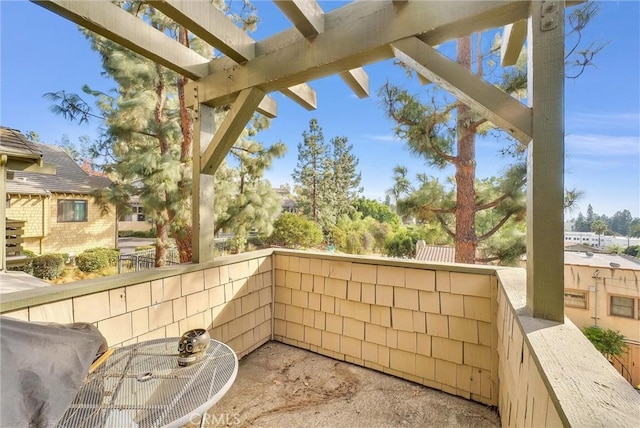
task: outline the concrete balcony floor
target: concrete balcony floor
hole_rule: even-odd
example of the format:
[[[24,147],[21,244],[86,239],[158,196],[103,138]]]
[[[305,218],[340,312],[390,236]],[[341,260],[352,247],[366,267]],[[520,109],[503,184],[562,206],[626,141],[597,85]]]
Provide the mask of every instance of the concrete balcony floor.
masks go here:
[[[209,412],[205,426],[230,425],[244,427],[254,426],[269,427],[452,427],[500,427],[500,417],[492,408],[356,365],[339,361],[301,349],[272,341],[264,345],[241,360],[236,380],[230,390]]]

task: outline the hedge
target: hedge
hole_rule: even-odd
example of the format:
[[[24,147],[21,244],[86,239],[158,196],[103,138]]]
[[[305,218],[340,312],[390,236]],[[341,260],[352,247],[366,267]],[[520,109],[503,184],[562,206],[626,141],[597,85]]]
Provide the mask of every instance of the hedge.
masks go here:
[[[46,279],[50,280],[58,278],[62,273],[64,269],[65,258],[64,255],[58,254],[47,254],[33,259],[31,266],[34,276],[42,279]]]
[[[85,251],[76,257],[75,261],[77,268],[84,272],[92,272],[100,270],[110,266],[116,266],[119,258],[119,251],[114,249],[100,248],[93,248]]]

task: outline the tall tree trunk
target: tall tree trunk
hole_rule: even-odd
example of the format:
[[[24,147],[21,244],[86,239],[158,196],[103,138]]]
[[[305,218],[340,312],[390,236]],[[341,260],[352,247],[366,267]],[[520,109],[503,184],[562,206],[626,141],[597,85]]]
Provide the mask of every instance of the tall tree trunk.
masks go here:
[[[456,220],[455,241],[455,263],[474,263],[477,244],[477,238],[475,230],[476,197],[475,190],[476,161],[475,156],[475,132],[472,123],[471,109],[458,101],[456,122],[457,140],[457,161],[455,162],[456,196],[457,201],[455,215]],[[457,61],[467,69],[471,70],[471,37],[468,36],[457,40]]]
[[[156,68],[158,75],[158,80],[155,87],[157,98],[156,105],[154,111],[154,120],[158,128],[157,137],[159,144],[161,157],[165,155],[169,152],[169,142],[162,130],[162,125],[166,120],[164,109],[166,101],[166,89],[162,67],[156,64]],[[157,222],[157,237],[156,250],[155,267],[161,267],[166,265],[166,253],[168,245],[169,214],[168,210],[169,202],[169,197],[168,192],[164,191],[164,207],[160,210],[159,215],[161,220]]]
[[[180,111],[180,124],[183,138],[181,148],[180,162],[186,170],[192,170],[192,155],[193,133],[192,119],[185,102],[185,87],[188,81],[187,77],[179,77],[177,83],[177,87]],[[192,261],[192,226],[188,217],[181,227],[181,230],[173,234],[179,254],[180,263],[186,263]],[[182,179],[177,183],[180,190],[180,197],[184,200],[191,200],[191,189],[184,183],[189,173],[185,173]],[[187,30],[180,25],[178,37],[181,44],[189,47],[188,35]],[[171,221],[174,221],[178,215],[174,210],[170,210],[169,216]],[[197,170],[191,173],[199,173]]]

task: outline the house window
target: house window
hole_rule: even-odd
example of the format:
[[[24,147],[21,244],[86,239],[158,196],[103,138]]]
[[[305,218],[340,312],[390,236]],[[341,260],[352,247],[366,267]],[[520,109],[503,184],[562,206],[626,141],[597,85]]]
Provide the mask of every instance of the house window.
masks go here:
[[[634,318],[634,299],[626,297],[618,296],[610,296],[610,314],[614,316],[626,317],[627,318]]]
[[[572,307],[584,309],[587,309],[587,291],[570,290],[572,291],[565,291],[564,296],[564,305],[568,307]]]
[[[57,222],[86,222],[88,210],[87,209],[87,200],[58,200],[58,209]]]
[[[141,207],[137,207],[137,221],[145,221],[145,216],[144,212],[143,207],[139,206]]]

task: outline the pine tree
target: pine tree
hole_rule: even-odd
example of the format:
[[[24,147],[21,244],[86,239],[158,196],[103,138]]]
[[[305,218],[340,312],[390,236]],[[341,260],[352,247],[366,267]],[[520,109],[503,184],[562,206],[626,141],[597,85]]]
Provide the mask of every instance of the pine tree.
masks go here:
[[[241,252],[251,229],[255,229],[259,233],[266,236],[270,235],[273,229],[273,224],[280,214],[282,205],[280,198],[267,180],[263,178],[264,173],[272,164],[273,160],[283,156],[286,151],[286,146],[282,143],[277,143],[268,148],[264,148],[262,144],[252,139],[258,132],[268,125],[268,121],[262,117],[256,117],[231,149],[229,155],[216,172],[216,191],[214,195],[214,222],[216,235],[220,230],[233,230]],[[229,164],[236,164],[235,168]]]
[[[502,241],[494,237],[502,229],[506,232],[505,241],[512,241],[520,236],[521,244],[510,246],[524,250],[524,234],[519,232],[515,224],[524,218],[524,191],[526,171],[521,159],[523,148],[507,139],[501,153],[513,156],[514,162],[502,177],[482,182],[476,178],[476,135],[493,128],[486,119],[461,102],[445,103],[425,103],[407,91],[387,83],[380,91],[386,113],[396,124],[395,131],[397,136],[406,141],[412,153],[425,160],[429,166],[440,169],[451,165],[455,170],[454,182],[447,186],[424,174],[418,177],[420,185],[406,197],[397,201],[399,212],[413,216],[423,222],[436,221],[455,242],[457,263],[514,259],[512,252],[490,245]],[[577,39],[566,59],[579,70],[573,77],[579,76],[587,66],[593,65],[593,56],[605,46],[590,47],[581,52],[575,49],[580,43],[582,30],[598,12],[598,7],[588,2],[584,7],[575,9],[568,17],[570,32]],[[492,82],[511,95],[522,95],[527,83],[525,60],[522,54],[518,64],[514,69],[504,71],[500,80]],[[472,72],[472,37],[468,36],[457,40],[456,61],[466,69]],[[484,67],[491,64],[480,52],[481,34],[476,35],[475,74],[480,77],[495,75],[495,70],[485,74]],[[481,240],[488,244],[488,254],[477,259],[476,251]],[[401,167],[396,167],[394,176],[397,186],[406,176]]]
[[[303,132],[303,142],[298,144],[298,161],[292,176],[295,183],[298,205],[302,212],[321,226],[326,233],[334,225],[342,214],[351,214],[354,210],[354,205],[358,195],[362,191],[360,187],[361,175],[357,170],[358,160],[352,153],[353,146],[349,145],[346,137],[335,137],[331,139],[330,144],[325,143],[322,129],[315,118],[309,122],[309,130]]]
[[[330,172],[328,157],[328,148],[324,140],[323,132],[316,119],[310,119],[309,130],[302,133],[303,141],[298,144],[298,158],[297,165],[293,172],[294,187],[298,198],[298,205],[303,213],[320,225],[328,224],[330,215],[326,206],[327,201],[323,196],[329,185]]]
[[[336,217],[338,218],[343,215],[354,213],[354,205],[358,196],[362,191],[360,185],[361,179],[361,175],[357,170],[359,161],[352,152],[353,146],[347,144],[348,141],[346,137],[334,137],[331,141],[331,164],[332,168],[330,192],[335,195],[331,198],[336,210]]]
[[[102,159],[105,170],[124,183],[138,182],[142,184],[137,191],[146,213],[156,223],[156,266],[163,266],[169,236],[175,238],[182,263],[190,260],[192,231],[191,221],[192,153],[193,132],[191,115],[184,102],[184,89],[187,79],[104,38],[83,30],[93,47],[101,56],[105,73],[117,83],[117,89],[111,94],[96,92],[85,86],[82,91],[96,97],[100,115],[93,114],[89,105],[77,95],[63,92],[48,94],[58,105],[53,107],[53,111],[81,122],[93,117],[103,118],[105,125],[104,132],[92,148],[93,155]],[[238,165],[246,166],[252,163],[251,182],[245,188],[256,187],[255,194],[241,205],[230,204],[238,194],[233,192],[228,205],[219,204],[214,207],[221,212],[217,219],[223,219],[227,210],[238,215],[250,210],[260,213],[261,208],[254,204],[266,202],[269,206],[268,211],[272,211],[275,194],[268,185],[258,179],[260,172],[265,170],[281,147],[271,152],[260,147]],[[142,18],[156,29],[168,35],[173,35],[179,42],[206,57],[211,57],[213,49],[144,2],[135,1],[123,3],[122,7],[131,13]],[[257,21],[250,3],[245,1],[240,12],[231,11],[223,2],[217,2],[218,6],[246,28],[254,27]],[[215,186],[223,187],[235,181],[218,181]],[[255,214],[250,221],[260,224],[260,214]],[[246,179],[247,172],[236,175]],[[252,145],[247,140],[239,145]],[[243,225],[244,221],[237,221],[234,225]],[[235,174],[232,167],[227,173]],[[216,202],[225,201],[221,196]],[[217,113],[224,114],[222,109]]]

